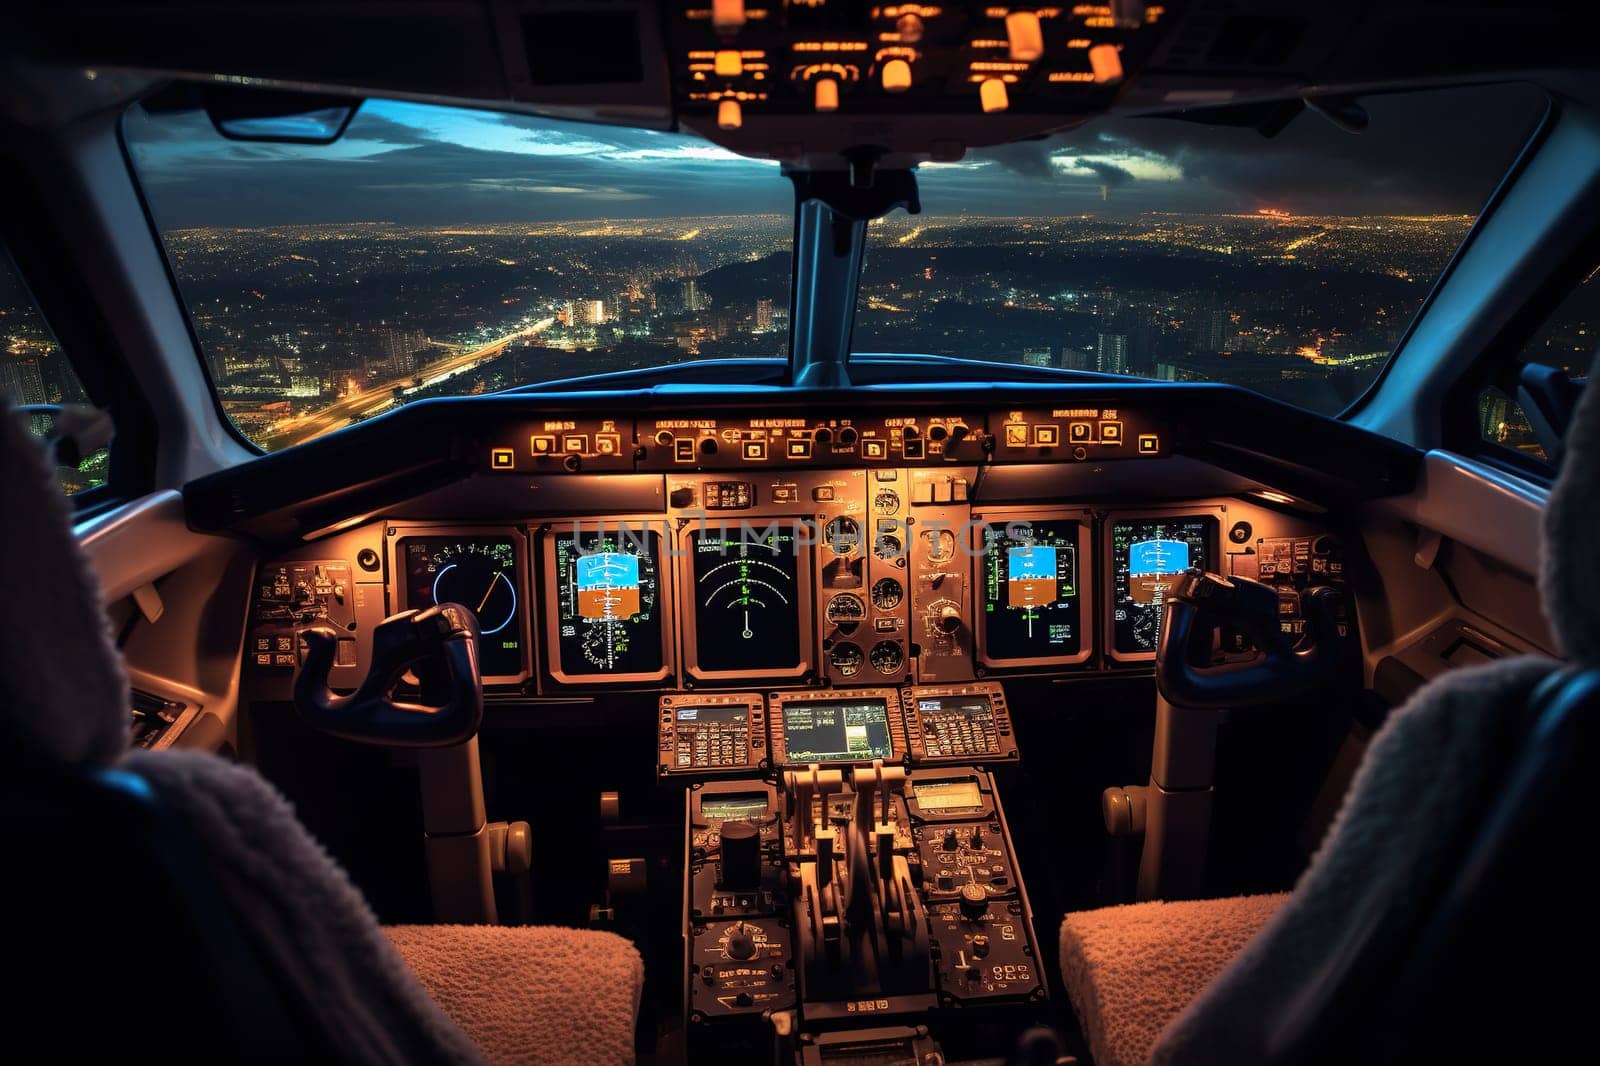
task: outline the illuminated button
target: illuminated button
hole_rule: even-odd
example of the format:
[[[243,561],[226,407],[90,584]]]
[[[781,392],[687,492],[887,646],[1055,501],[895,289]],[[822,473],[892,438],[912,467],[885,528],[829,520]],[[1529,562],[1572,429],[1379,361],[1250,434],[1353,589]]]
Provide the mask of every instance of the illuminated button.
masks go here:
[[[674,441],[674,458],[676,462],[693,462],[695,457],[695,443],[693,439],[685,438],[679,438]]]
[[[554,453],[556,449],[556,438],[552,435],[536,435],[531,437],[531,452],[534,456],[549,455]]]
[[[812,457],[812,441],[805,439],[791,439],[788,443],[787,452],[789,458],[808,459]]]
[[[1005,442],[1007,447],[1025,447],[1028,442],[1028,426],[1024,424],[1005,424]]]
[[[904,92],[910,88],[912,83],[912,72],[909,63],[903,59],[892,59],[883,65],[881,76],[882,88],[887,92],[894,93]]]
[[[291,653],[287,654],[275,654],[273,658],[273,665],[278,666],[287,666],[292,667],[296,665],[296,658],[294,654]]]
[[[1138,438],[1137,445],[1138,451],[1142,454],[1156,454],[1159,450],[1159,441],[1157,436],[1152,434],[1141,434]]]
[[[1093,440],[1093,427],[1091,423],[1083,422],[1069,423],[1069,440],[1074,443],[1088,442]]]
[[[983,81],[980,85],[980,100],[983,112],[988,113],[997,113],[1007,111],[1009,104],[1008,93],[1004,81],[997,78],[990,78]]]
[[[513,469],[515,465],[514,449],[509,448],[492,448],[491,453],[491,468],[499,470],[506,470]]]
[[[598,455],[613,456],[619,454],[621,449],[621,439],[619,434],[597,434],[595,438],[595,450]]]
[[[882,459],[886,457],[887,451],[887,442],[881,439],[866,439],[862,445],[862,454],[864,459]]]
[[[1123,442],[1122,423],[1118,421],[1102,421],[1099,425],[1099,437],[1102,444],[1119,445]]]
[[[255,658],[256,664],[260,666],[270,666],[272,662],[272,657],[270,653],[256,653]]]
[[[725,99],[718,104],[717,120],[719,128],[725,130],[736,130],[742,126],[742,111],[739,103],[735,100]]]
[[[1112,44],[1099,44],[1089,49],[1088,54],[1096,84],[1111,84],[1122,81],[1123,69],[1118,48]]]
[[[814,502],[830,502],[835,500],[835,488],[831,485],[816,486],[812,490],[811,495]]]
[[[746,23],[745,0],[713,0],[711,19],[713,27],[718,30],[736,30]]]
[[[1043,36],[1038,16],[1034,12],[1014,11],[1005,17],[1010,59],[1019,62],[1032,62],[1042,57],[1044,51]]]
[[[839,106],[839,91],[838,82],[831,78],[823,78],[816,81],[814,85],[814,110],[820,113],[830,113],[836,111]]]
[[[1038,446],[1053,447],[1059,443],[1059,427],[1053,424],[1044,424],[1034,426],[1034,444]]]
[[[588,452],[588,436],[584,434],[570,434],[563,437],[562,447],[564,452],[582,454]]]
[[[730,49],[716,51],[714,58],[714,71],[717,76],[727,78],[736,77],[743,73],[742,59],[739,51]]]
[[[750,461],[764,461],[767,457],[767,446],[764,440],[743,441],[742,454],[744,459]]]

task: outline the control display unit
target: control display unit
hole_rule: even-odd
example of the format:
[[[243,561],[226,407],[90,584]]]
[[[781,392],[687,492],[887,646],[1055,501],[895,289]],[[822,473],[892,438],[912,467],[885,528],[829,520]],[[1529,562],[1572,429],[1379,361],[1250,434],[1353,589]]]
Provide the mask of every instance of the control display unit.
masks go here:
[[[775,693],[768,700],[774,764],[781,765],[801,765],[809,763],[869,763],[879,758],[887,763],[900,758],[900,737],[903,733],[899,693],[894,688]]]
[[[661,529],[646,522],[626,520],[555,528],[545,539],[546,574],[551,586],[546,598],[550,675],[559,682],[573,684],[646,682],[663,680],[671,671],[664,590]]]
[[[728,773],[764,768],[767,759],[765,705],[761,695],[752,693],[719,694],[698,695],[663,695],[659,704],[659,771],[661,775]]]
[[[525,540],[519,532],[476,533],[441,531],[437,533],[401,535],[396,543],[396,560],[402,576],[400,609],[421,609],[441,603],[458,603],[474,613],[478,624],[480,668],[487,683],[521,680],[528,675],[528,624],[524,568]]]
[[[1157,648],[1164,600],[1179,575],[1189,568],[1214,569],[1218,522],[1214,515],[1194,514],[1115,515],[1108,521],[1109,563],[1107,568],[1112,580],[1110,655],[1119,660],[1153,659]]]
[[[1080,606],[1087,600],[1087,525],[1076,515],[994,515],[983,515],[984,550],[980,558],[978,641],[979,658],[984,664],[1000,668],[1071,664],[1085,661],[1093,653],[1086,620],[1093,615]]]
[[[953,762],[965,763],[1016,759],[1018,754],[1003,690],[996,681],[960,685],[916,686],[905,689],[903,697],[908,753],[914,764]]]
[[[758,518],[735,526],[696,525],[687,531],[683,547],[689,561],[682,579],[685,604],[692,604],[693,627],[685,636],[684,659],[686,671],[697,678],[798,678],[810,669],[809,645],[811,586],[808,549],[797,535],[794,522],[763,523]]]

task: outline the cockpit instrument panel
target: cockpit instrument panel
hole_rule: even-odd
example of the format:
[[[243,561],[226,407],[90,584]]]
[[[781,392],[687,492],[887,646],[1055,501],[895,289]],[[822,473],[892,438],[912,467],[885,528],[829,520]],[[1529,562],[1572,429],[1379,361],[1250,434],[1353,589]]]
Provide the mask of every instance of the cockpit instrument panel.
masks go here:
[[[528,675],[528,628],[524,563],[525,539],[515,531],[463,532],[441,530],[421,535],[402,535],[396,542],[396,559],[402,574],[402,609],[418,609],[452,601],[473,611],[479,627],[479,661],[485,682],[498,683],[523,679]]]
[[[901,759],[900,740],[904,730],[898,690],[890,688],[772,693],[768,711],[774,765],[802,765],[810,763],[870,763],[877,758],[889,762]]]
[[[908,753],[915,766],[944,762],[969,762],[1016,759],[1018,752],[1002,686],[996,682],[979,682],[959,685],[915,686],[905,689],[903,696]]]
[[[1088,524],[1073,513],[1037,513],[1029,514],[984,514],[979,530],[985,541],[980,561],[979,659],[986,665],[999,668],[1073,664],[1085,661],[1093,652],[1087,624],[1093,613],[1082,610],[1082,603],[1090,600],[1087,585],[1091,569],[1088,563]]]
[[[1113,581],[1110,602],[1112,640],[1108,652],[1114,660],[1133,661],[1153,659],[1157,648],[1164,600],[1178,576],[1190,568],[1215,569],[1218,522],[1216,515],[1198,514],[1114,515],[1107,524],[1110,558],[1107,569]]]
[[[670,675],[669,628],[663,615],[669,607],[663,594],[663,531],[658,521],[620,519],[603,522],[556,525],[545,535],[545,563],[549,588],[546,605],[550,677],[563,684],[637,683],[659,681]]]
[[[810,620],[811,586],[809,541],[798,535],[795,522],[752,520],[735,524],[692,525],[686,532],[683,550],[688,557],[681,603],[692,606],[693,627],[685,635],[684,657],[687,673],[698,678],[796,678],[810,670]]]
[[[664,694],[659,701],[659,738],[658,767],[660,775],[722,773],[746,771],[765,767],[767,758],[765,701],[759,693]]]

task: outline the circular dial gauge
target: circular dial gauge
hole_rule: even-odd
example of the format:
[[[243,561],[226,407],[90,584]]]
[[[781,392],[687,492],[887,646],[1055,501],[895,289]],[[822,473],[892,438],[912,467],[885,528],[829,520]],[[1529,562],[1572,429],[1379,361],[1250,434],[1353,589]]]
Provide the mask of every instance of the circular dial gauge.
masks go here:
[[[882,489],[874,496],[874,510],[880,514],[892,514],[899,508],[899,494],[892,489]]]
[[[900,535],[886,532],[879,532],[874,540],[873,547],[874,556],[882,560],[899,562],[903,565],[904,553],[904,545]]]
[[[825,544],[838,555],[845,556],[854,554],[860,548],[861,534],[859,524],[852,518],[841,516],[829,522],[824,528],[823,535]]]
[[[872,584],[871,597],[874,606],[883,611],[891,610],[899,605],[903,598],[903,587],[897,579],[890,577],[885,577]]]
[[[846,633],[853,631],[865,615],[865,607],[861,598],[853,593],[843,593],[834,596],[827,605],[826,616],[828,621]]]
[[[955,554],[956,542],[954,532],[949,529],[926,529],[921,534],[925,541],[925,549],[928,561],[934,563],[942,563],[948,561]]]
[[[836,644],[831,650],[830,661],[834,669],[841,677],[851,677],[860,672],[865,660],[863,652],[857,644],[847,641]]]
[[[471,541],[438,546],[430,555],[428,561],[434,572],[431,591],[433,604],[453,602],[472,610],[477,619],[482,637],[488,637],[509,628],[516,617],[518,598],[514,582],[515,569],[513,546],[508,542]]]
[[[893,674],[900,670],[904,657],[901,645],[896,641],[883,640],[874,645],[870,654],[870,660],[875,670],[883,674]]]

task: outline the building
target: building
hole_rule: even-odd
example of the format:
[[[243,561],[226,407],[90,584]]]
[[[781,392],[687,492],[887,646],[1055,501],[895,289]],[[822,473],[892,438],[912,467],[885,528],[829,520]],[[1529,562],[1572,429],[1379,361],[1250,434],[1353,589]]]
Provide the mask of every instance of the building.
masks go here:
[[[687,313],[693,313],[704,309],[707,303],[704,293],[700,289],[697,278],[687,278],[680,285],[679,292],[681,310]]]
[[[601,325],[606,321],[605,301],[601,299],[568,300],[566,311],[568,326],[575,327]]]
[[[757,299],[755,317],[755,326],[757,331],[764,332],[772,329],[773,313],[773,304],[770,298]]]
[[[1088,371],[1093,369],[1092,360],[1092,353],[1084,349],[1071,346],[1062,346],[1061,351],[1061,368],[1066,370],[1079,371]]]
[[[1102,333],[1098,335],[1095,370],[1103,373],[1128,374],[1128,339],[1126,334],[1118,333]]]
[[[1233,328],[1232,316],[1228,312],[1221,310],[1214,310],[1209,314],[1207,334],[1207,350],[1214,352],[1233,351],[1236,334]]]
[[[38,361],[32,358],[19,359],[5,359],[0,362],[0,393],[16,405],[42,404],[49,403]]]
[[[1040,367],[1050,367],[1052,363],[1052,353],[1050,347],[1027,348],[1022,351],[1022,363],[1029,366]]]

